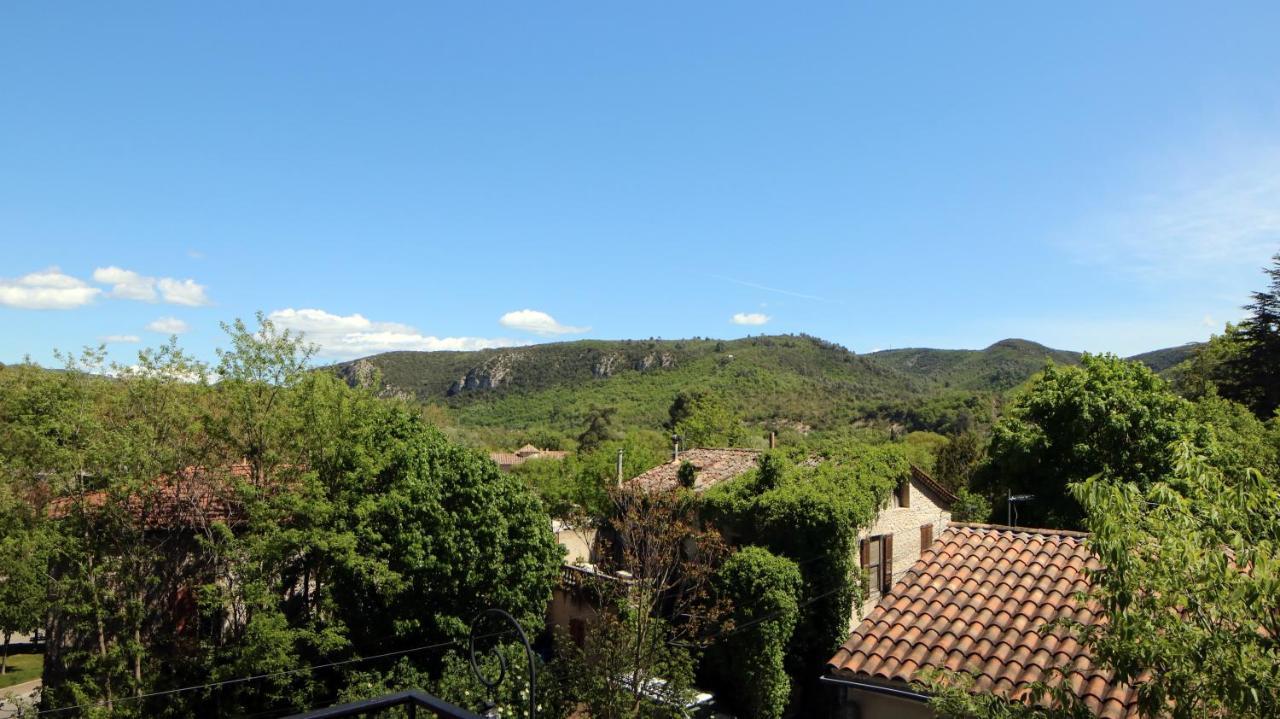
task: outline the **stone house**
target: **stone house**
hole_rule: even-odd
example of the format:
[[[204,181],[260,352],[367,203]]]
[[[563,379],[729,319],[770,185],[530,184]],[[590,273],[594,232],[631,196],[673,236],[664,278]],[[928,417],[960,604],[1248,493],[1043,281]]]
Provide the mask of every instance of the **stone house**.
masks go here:
[[[860,533],[860,565],[865,572],[867,594],[860,610],[856,606],[851,626],[865,617],[880,599],[882,595],[906,574],[916,561],[949,524],[951,518],[950,507],[957,497],[919,468],[912,466],[910,478],[899,486],[871,526]]]
[[[867,577],[867,598],[849,619],[851,628],[867,614],[885,592],[909,570],[922,553],[947,526],[951,519],[950,508],[957,497],[922,470],[913,466],[909,475],[896,489],[871,526],[860,532],[860,563]],[[671,488],[679,485],[679,468],[685,462],[691,463],[696,471],[693,489],[699,492],[742,475],[758,466],[761,450],[733,448],[698,448],[678,453],[676,457],[629,480],[628,484],[651,489]]]

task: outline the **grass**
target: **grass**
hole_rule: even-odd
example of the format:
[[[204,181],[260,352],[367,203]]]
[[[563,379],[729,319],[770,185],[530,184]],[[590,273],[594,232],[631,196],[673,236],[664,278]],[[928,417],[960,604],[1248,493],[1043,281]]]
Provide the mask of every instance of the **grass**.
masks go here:
[[[19,654],[9,654],[6,674],[0,675],[0,688],[7,687],[26,682],[40,677],[42,672],[43,654],[35,653],[23,653]]]

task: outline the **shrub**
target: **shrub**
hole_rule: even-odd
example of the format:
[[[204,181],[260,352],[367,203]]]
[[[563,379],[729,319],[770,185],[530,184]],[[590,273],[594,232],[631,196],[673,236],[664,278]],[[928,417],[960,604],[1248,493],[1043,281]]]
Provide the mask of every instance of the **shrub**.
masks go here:
[[[790,695],[791,682],[784,668],[784,657],[799,615],[798,596],[804,584],[796,563],[760,547],[749,546],[735,553],[719,570],[716,577],[717,588],[733,606],[733,627],[716,649],[726,676],[722,678],[745,716],[760,719],[776,719],[782,716]]]

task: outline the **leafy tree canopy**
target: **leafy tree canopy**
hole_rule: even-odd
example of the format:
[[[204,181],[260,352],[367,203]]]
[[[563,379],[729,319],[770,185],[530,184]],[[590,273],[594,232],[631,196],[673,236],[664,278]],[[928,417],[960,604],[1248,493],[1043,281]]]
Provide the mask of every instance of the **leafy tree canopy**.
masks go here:
[[[1002,502],[1005,492],[1034,494],[1036,499],[1019,507],[1020,523],[1062,527],[1079,527],[1083,517],[1082,507],[1068,494],[1067,485],[1101,472],[1146,486],[1168,473],[1172,466],[1166,447],[1192,431],[1190,404],[1170,391],[1166,382],[1142,365],[1110,355],[1084,355],[1080,368],[1050,365],[1016,401],[1009,414],[994,427],[989,448],[989,459],[978,482],[996,502]]]

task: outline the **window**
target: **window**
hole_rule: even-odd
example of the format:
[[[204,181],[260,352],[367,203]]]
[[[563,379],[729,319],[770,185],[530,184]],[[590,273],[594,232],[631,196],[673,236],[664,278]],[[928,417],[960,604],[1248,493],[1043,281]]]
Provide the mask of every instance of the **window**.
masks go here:
[[[922,556],[933,543],[933,524],[925,524],[920,527],[920,551]]]
[[[897,486],[894,494],[893,507],[910,508],[910,482],[905,480]]]
[[[860,546],[861,564],[869,581],[869,591],[883,593],[888,591],[892,584],[893,551],[892,546],[893,534],[884,534],[862,540]]]

